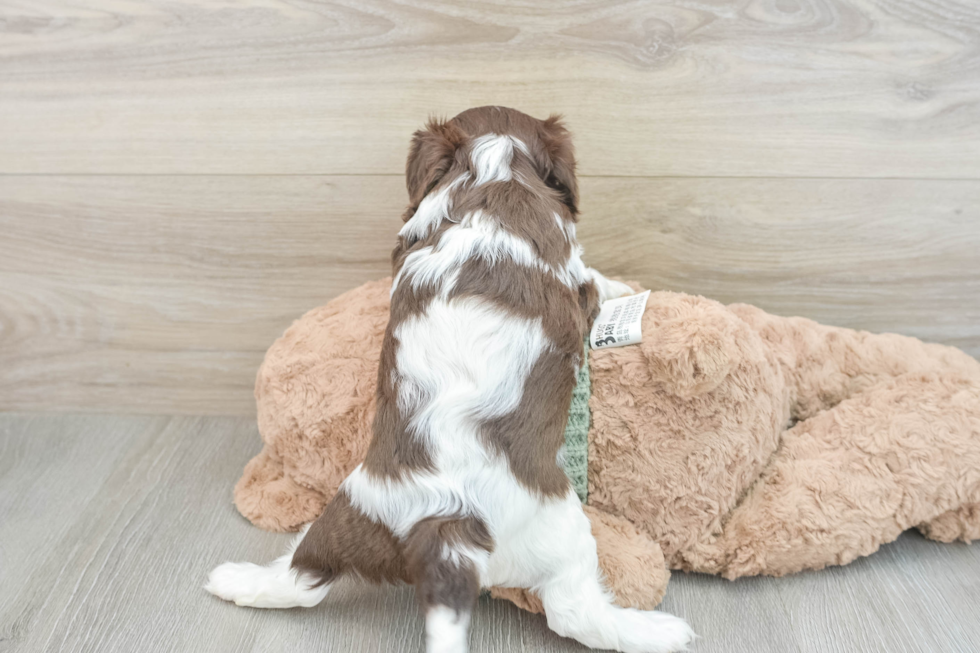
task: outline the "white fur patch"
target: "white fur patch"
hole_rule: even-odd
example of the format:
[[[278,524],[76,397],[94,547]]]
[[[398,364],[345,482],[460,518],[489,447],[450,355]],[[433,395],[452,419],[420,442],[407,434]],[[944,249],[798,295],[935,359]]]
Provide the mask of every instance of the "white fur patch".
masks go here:
[[[661,612],[625,609],[612,604],[612,596],[603,584],[591,526],[574,491],[570,490],[566,497],[521,505],[519,509],[529,511],[521,516],[524,527],[512,537],[498,540],[489,561],[487,580],[493,586],[531,588],[542,600],[550,628],[561,635],[573,638],[590,647],[623,651],[629,653],[665,653],[684,650],[695,636],[684,620]]]
[[[453,609],[445,606],[437,605],[432,607],[427,611],[425,619],[426,633],[426,653],[465,653],[468,649],[468,628],[470,620],[469,612],[458,613]]]
[[[565,280],[566,285],[577,290],[587,279],[587,269],[583,262],[581,257],[584,251],[583,247],[572,240],[573,243],[571,253],[562,273],[559,278]]]
[[[318,587],[311,587],[316,581],[301,574],[290,567],[293,555],[308,530],[308,525],[292,542],[285,554],[268,565],[261,566],[250,563],[225,563],[212,570],[204,589],[218,597],[241,606],[268,608],[312,607],[320,603],[329,591],[330,585],[326,583]]]
[[[540,318],[523,318],[515,316],[477,297],[465,297],[452,300],[434,299],[422,314],[413,316],[400,323],[393,333],[399,344],[396,356],[400,385],[399,407],[403,415],[411,415],[410,428],[418,437],[438,439],[431,446],[439,447],[441,438],[452,438],[457,429],[473,430],[484,420],[503,415],[515,409],[523,396],[524,381],[541,354],[549,345]],[[426,405],[419,405],[422,397],[428,399]]]
[[[515,147],[525,154],[529,153],[526,146],[520,139],[511,136],[490,133],[474,139],[471,152],[471,160],[476,174],[475,185],[479,185],[493,181],[500,182],[510,181],[513,177],[511,166]]]
[[[582,248],[577,244],[573,246],[571,254],[565,265],[557,268],[542,261],[528,242],[504,229],[495,219],[479,210],[464,217],[460,222],[443,233],[437,245],[424,247],[408,255],[392,284],[392,295],[404,277],[410,277],[412,288],[416,290],[430,284],[439,284],[444,298],[451,291],[460,267],[471,258],[479,258],[492,265],[506,259],[524,267],[539,269],[551,274],[568,287],[577,289],[586,279],[586,269],[581,259]]]
[[[464,173],[450,183],[424,197],[413,216],[405,223],[398,234],[407,239],[417,241],[428,237],[441,222],[448,219],[452,209],[451,192],[457,187],[465,183],[470,179],[469,173]]]
[[[475,515],[489,523],[496,511],[507,510],[511,493],[529,496],[515,481],[505,460],[485,448],[479,433],[482,421],[514,411],[523,397],[525,380],[543,351],[550,347],[539,318],[529,319],[517,317],[473,296],[454,300],[434,299],[423,314],[407,319],[393,333],[399,344],[396,356],[399,385],[399,410],[409,416],[410,437],[423,438],[435,466],[435,473],[413,473],[397,481],[373,478],[359,466],[342,484],[353,505],[374,520],[384,524],[398,536],[403,538],[417,521],[432,516]]]
[[[577,244],[576,224],[570,220],[566,220],[557,213],[554,213],[553,216],[559,228],[564,235],[566,240],[574,245]]]

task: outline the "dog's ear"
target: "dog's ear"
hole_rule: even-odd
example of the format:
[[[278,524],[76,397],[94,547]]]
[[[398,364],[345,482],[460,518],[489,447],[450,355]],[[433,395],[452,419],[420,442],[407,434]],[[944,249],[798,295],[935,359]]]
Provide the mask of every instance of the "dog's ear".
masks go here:
[[[416,131],[413,137],[406,165],[406,180],[410,205],[405,215],[405,220],[410,219],[427,193],[435,187],[451,167],[457,150],[465,141],[467,136],[462,130],[450,121],[430,119],[425,129]]]
[[[561,116],[557,115],[552,115],[542,123],[542,141],[547,151],[548,160],[545,164],[544,177],[546,184],[558,192],[564,202],[568,207],[573,217],[577,214],[578,196],[577,180],[575,172],[576,164],[570,134],[563,124]]]

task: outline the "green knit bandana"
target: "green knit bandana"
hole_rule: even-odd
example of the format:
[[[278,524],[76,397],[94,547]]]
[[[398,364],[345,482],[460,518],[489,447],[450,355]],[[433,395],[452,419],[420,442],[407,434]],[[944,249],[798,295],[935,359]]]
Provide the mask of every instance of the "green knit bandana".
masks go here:
[[[564,435],[564,470],[581,502],[586,504],[588,496],[588,433],[590,425],[589,401],[591,393],[588,358],[590,347],[586,344],[581,367],[578,374],[577,381],[573,394]]]

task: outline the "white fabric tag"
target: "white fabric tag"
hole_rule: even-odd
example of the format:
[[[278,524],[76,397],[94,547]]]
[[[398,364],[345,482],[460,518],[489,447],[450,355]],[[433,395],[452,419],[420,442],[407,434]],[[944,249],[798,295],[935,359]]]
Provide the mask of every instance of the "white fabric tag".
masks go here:
[[[590,336],[590,344],[593,349],[617,347],[640,343],[642,340],[641,321],[648,298],[651,291],[647,290],[640,293],[606,301],[602,303],[599,316],[595,319]]]

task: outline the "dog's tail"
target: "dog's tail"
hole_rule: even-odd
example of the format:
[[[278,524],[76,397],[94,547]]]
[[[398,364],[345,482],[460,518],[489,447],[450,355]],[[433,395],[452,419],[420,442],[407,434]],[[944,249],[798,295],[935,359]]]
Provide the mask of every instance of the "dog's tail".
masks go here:
[[[329,591],[331,585],[340,575],[352,571],[367,579],[377,581],[405,580],[405,566],[401,548],[389,530],[371,521],[351,504],[345,492],[341,490],[328,505],[323,514],[294,539],[285,555],[265,566],[248,563],[223,563],[211,572],[204,589],[221,598],[241,606],[270,608],[312,607],[321,602]]]

